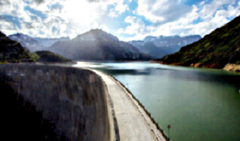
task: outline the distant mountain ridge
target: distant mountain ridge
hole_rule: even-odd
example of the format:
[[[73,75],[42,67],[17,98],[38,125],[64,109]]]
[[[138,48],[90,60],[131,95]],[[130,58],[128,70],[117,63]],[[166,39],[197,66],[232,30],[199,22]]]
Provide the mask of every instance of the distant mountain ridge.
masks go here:
[[[108,41],[119,41],[119,39],[113,35],[106,32],[100,29],[93,29],[88,32],[84,32],[86,33],[81,34],[74,38],[76,40],[89,40],[93,41],[97,40]]]
[[[30,50],[31,51],[35,51],[40,49],[44,46],[42,44],[33,38],[27,35],[19,33],[11,35],[7,36],[12,40],[19,42],[22,46]]]
[[[49,50],[53,52],[61,55],[67,58],[74,60],[113,60],[120,61],[141,60],[149,60],[152,58],[149,54],[139,52],[139,50],[130,44],[121,41],[116,37],[100,29],[92,29],[92,30],[77,36],[77,37],[71,40],[65,41],[61,41],[54,43],[50,48],[49,46]]]
[[[184,45],[190,44],[202,38],[201,37],[200,35],[193,35],[185,36],[181,37],[177,35],[173,36],[165,36],[159,35],[161,36],[156,37],[158,36],[149,36],[145,37],[143,41],[146,42],[153,42],[157,47],[166,46],[174,46],[181,45],[186,46]]]
[[[234,19],[220,28],[218,28],[200,40],[184,47],[178,52],[174,54],[170,55],[168,55],[158,60],[165,64],[181,65],[186,66],[205,67],[210,68],[222,68],[227,64],[240,64],[240,16],[239,16]]]
[[[70,38],[69,37],[53,38],[45,38],[31,37],[31,36],[20,33],[16,33],[18,34],[14,34],[7,36],[12,40],[17,41],[24,47],[34,52],[34,51],[45,50],[46,47],[50,47],[52,45],[56,42],[59,41],[63,41],[70,40]]]
[[[42,47],[49,47],[53,45],[55,43],[59,41],[66,41],[71,39],[68,37],[54,38],[39,38],[35,37],[32,39],[34,39],[39,42],[44,46]]]
[[[153,54],[149,54],[155,57],[158,58],[164,57],[162,56],[169,54],[174,53],[180,50],[180,48],[184,46],[192,43],[201,39],[201,36],[199,35],[193,35],[181,37],[177,35],[173,36],[164,36],[160,35],[162,36],[148,36],[146,37],[142,40],[134,40],[127,43],[129,43],[136,47],[141,51],[146,53],[153,52]],[[149,41],[150,42],[154,44],[151,44],[151,48],[154,48],[154,50],[150,49],[147,45]],[[162,52],[157,54],[155,52]]]

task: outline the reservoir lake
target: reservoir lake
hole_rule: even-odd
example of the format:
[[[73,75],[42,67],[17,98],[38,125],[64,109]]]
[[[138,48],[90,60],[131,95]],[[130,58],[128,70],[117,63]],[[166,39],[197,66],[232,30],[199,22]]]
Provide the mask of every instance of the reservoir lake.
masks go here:
[[[240,73],[230,72],[222,70],[197,68],[170,66],[147,62],[125,62],[121,63],[111,62],[79,62],[73,67],[85,67],[100,70],[114,77],[127,87],[132,93],[142,104],[164,131],[174,141],[235,141],[240,140]],[[169,133],[167,126],[172,125]]]

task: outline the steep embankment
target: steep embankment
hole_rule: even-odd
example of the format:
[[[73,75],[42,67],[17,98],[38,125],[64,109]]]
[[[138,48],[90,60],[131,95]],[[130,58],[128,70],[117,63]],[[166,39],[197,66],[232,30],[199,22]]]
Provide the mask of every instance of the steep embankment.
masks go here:
[[[6,138],[9,140],[42,141],[42,140],[81,141],[111,141],[115,139],[112,114],[106,88],[101,78],[93,72],[86,70],[74,68],[61,67],[42,65],[0,65],[0,76],[1,102],[2,121],[8,124],[2,124],[3,131],[2,132],[2,138]]]
[[[178,52],[174,54],[165,56],[161,59],[154,60],[156,61],[160,61],[164,64],[180,65],[185,66],[203,67],[210,68],[222,68],[227,64],[240,64],[240,15],[233,20],[227,24],[217,29],[211,33],[207,35],[202,39],[190,45],[184,47]]]

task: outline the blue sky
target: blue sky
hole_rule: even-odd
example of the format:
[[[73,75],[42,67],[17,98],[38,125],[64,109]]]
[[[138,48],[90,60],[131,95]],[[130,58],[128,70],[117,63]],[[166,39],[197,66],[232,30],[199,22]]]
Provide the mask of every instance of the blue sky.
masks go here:
[[[0,5],[0,30],[7,35],[19,32],[37,37],[57,37],[68,36],[71,38],[88,31],[91,29],[102,29],[116,36],[122,40],[133,40],[142,39],[146,36],[150,35],[154,36],[165,35],[165,36],[176,35],[184,36],[189,35],[198,34],[202,36],[208,34],[215,29],[225,24],[240,14],[240,0],[50,0],[1,0]]]

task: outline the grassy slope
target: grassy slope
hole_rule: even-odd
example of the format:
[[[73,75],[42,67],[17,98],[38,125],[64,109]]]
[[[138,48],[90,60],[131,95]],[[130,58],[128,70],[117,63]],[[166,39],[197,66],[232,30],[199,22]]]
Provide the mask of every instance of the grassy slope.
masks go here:
[[[53,62],[51,63],[56,62],[60,62],[58,63],[65,62],[72,62],[72,60],[68,59],[57,54],[53,53],[49,51],[36,51],[38,52],[34,52],[39,56],[41,57],[37,60],[40,62]]]
[[[192,66],[198,64],[197,66],[199,67],[218,68],[222,68],[228,63],[236,64],[240,64],[240,15],[233,20],[227,24],[220,28],[218,28],[208,35],[207,35],[202,39],[190,45],[184,47],[178,52],[174,54],[166,56],[161,59],[157,59],[160,60],[164,64],[180,65],[187,66]]]

